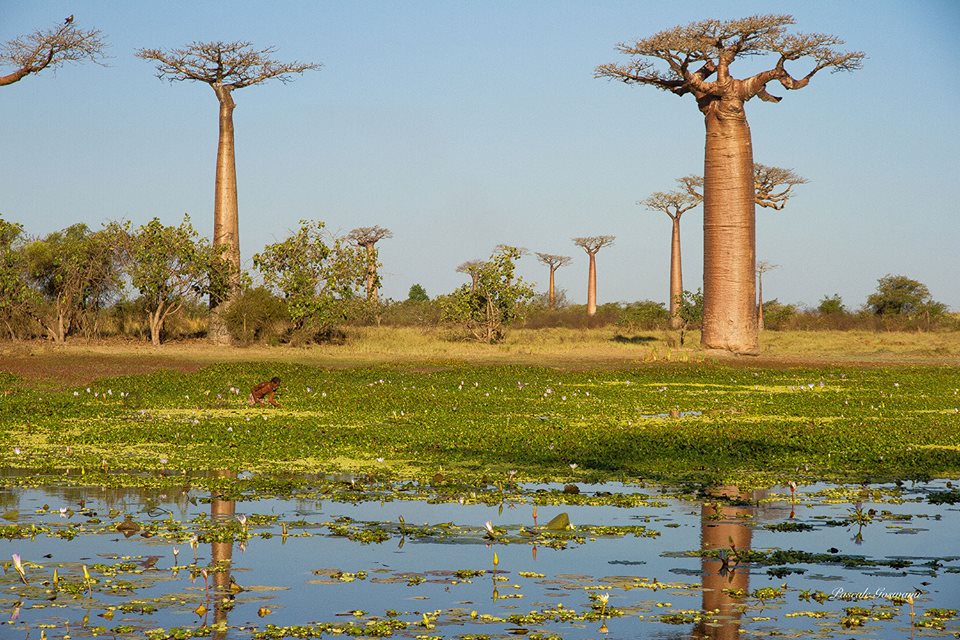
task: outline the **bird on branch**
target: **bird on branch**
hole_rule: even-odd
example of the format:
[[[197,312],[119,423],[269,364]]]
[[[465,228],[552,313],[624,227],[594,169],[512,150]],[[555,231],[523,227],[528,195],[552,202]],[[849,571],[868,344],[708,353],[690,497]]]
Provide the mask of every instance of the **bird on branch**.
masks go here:
[[[72,23],[74,19],[74,15],[72,14],[66,18],[64,22],[65,25],[68,25]]]

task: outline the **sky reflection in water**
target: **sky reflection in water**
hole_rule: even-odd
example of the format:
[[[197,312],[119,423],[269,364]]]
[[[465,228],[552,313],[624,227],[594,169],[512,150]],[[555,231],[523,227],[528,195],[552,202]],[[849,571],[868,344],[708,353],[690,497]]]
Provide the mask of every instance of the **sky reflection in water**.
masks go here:
[[[916,621],[931,607],[956,608],[960,600],[960,507],[928,503],[928,492],[946,490],[945,480],[896,488],[893,484],[850,488],[841,495],[832,484],[802,486],[793,505],[787,487],[743,494],[734,487],[713,488],[698,500],[661,496],[656,489],[612,484],[579,487],[586,495],[597,491],[645,493],[655,505],[636,508],[539,504],[538,525],[566,512],[575,527],[643,525],[660,533],[659,537],[596,537],[555,549],[520,538],[519,529],[533,527],[532,502],[494,506],[402,500],[353,504],[315,500],[187,501],[208,496],[196,492],[165,498],[149,492],[64,489],[6,490],[0,496],[10,525],[46,524],[53,530],[30,539],[0,541],[4,558],[21,554],[32,585],[25,587],[10,566],[3,575],[0,616],[17,618],[0,631],[2,637],[38,636],[38,625],[49,624],[48,637],[89,637],[97,626],[143,635],[143,630],[225,623],[228,630],[214,637],[245,638],[269,625],[363,622],[395,609],[410,626],[394,636],[488,634],[507,637],[518,627],[571,639],[599,637],[602,623],[609,638],[664,637],[736,637],[746,631],[788,630],[848,638],[849,606],[892,612],[891,620],[865,620],[856,633],[875,638],[898,638],[910,635],[910,607],[876,595],[916,592]],[[191,581],[189,567],[173,573],[173,546],[179,547],[178,565],[193,564],[191,545],[103,530],[129,513],[140,523],[171,518],[191,529],[191,518],[212,512],[232,523],[240,516],[277,516],[275,523],[250,525],[246,548],[235,542],[201,544],[194,574],[213,560],[231,560],[228,571],[211,574],[209,600],[201,576]],[[117,564],[121,557],[160,556],[152,570],[112,577],[138,585],[133,592],[108,593],[107,577],[91,571],[98,582],[91,597],[60,592],[54,601],[41,586],[57,566],[62,580],[81,580],[80,565]],[[906,559],[912,564],[902,568],[795,562],[782,565],[807,571],[778,577],[768,575],[769,565],[736,563],[736,553],[777,548],[879,560]],[[472,620],[471,611],[500,618],[542,610],[600,611],[595,596],[609,593],[609,606],[625,614],[603,620],[498,622]],[[388,540],[366,544],[334,536],[326,525],[344,516],[360,531],[364,522],[383,523]],[[467,529],[441,542],[398,534],[401,516],[408,527],[451,522]],[[79,513],[62,517],[61,506],[78,511],[81,497],[103,523],[85,526],[72,541],[56,537],[54,531],[88,520]],[[803,601],[802,591],[872,595],[859,601]],[[725,568],[720,559],[682,556],[681,552],[734,546]],[[488,520],[513,543],[490,545],[482,531]],[[858,501],[862,514],[874,510],[866,526],[837,524],[852,517]],[[811,531],[775,531],[767,527],[787,522],[814,526]],[[231,577],[243,588],[224,608]],[[338,571],[367,576],[346,583],[330,576]],[[556,491],[561,487],[529,485],[523,488],[532,501],[538,488]],[[487,572],[464,580],[452,573],[464,569]],[[764,598],[760,589],[785,586],[785,593]],[[493,582],[493,552],[499,559],[497,573],[507,581]],[[157,610],[144,614],[130,603],[148,603]],[[824,619],[793,615],[803,611],[827,613]],[[941,622],[949,632],[960,630],[955,618]],[[114,610],[112,620],[101,615],[126,603],[133,611]],[[732,597],[729,589],[742,589],[747,597]],[[668,588],[650,589],[653,582],[672,583]],[[436,628],[421,625],[424,611]],[[194,610],[204,602],[209,611],[199,616]],[[282,537],[280,523],[287,523],[289,536]],[[939,567],[924,565],[939,558]],[[46,503],[50,512],[36,513]]]

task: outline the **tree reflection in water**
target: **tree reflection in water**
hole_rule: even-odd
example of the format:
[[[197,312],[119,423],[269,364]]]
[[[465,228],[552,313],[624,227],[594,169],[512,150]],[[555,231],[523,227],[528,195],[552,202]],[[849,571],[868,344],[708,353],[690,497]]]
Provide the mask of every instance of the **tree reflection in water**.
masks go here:
[[[214,632],[212,636],[215,640],[224,640],[227,636],[227,626],[228,612],[233,606],[233,594],[231,590],[231,572],[233,544],[232,536],[230,542],[211,542],[211,565],[213,583],[214,615]],[[236,505],[234,500],[225,500],[216,492],[211,492],[211,518],[213,522],[220,524],[227,524],[235,519],[236,511]],[[223,471],[217,474],[225,478],[235,478],[235,472]]]
[[[749,566],[737,561],[737,553],[750,550],[752,538],[751,523],[755,514],[751,493],[742,492],[735,486],[722,486],[708,489],[708,497],[701,505],[701,549],[706,550],[728,550],[722,558],[703,557],[701,561],[702,583],[702,609],[704,613],[711,612],[708,619],[697,624],[692,631],[692,638],[723,640],[739,638],[743,600],[732,597],[730,591],[741,590],[746,593],[749,588]]]

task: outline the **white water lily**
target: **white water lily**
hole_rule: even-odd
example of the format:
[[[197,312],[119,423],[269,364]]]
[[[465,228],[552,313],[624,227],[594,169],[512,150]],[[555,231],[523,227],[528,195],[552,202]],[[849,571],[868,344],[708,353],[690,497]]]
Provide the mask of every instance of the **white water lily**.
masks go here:
[[[20,555],[15,552],[12,556],[14,567],[24,584],[29,584],[28,580],[27,580]]]

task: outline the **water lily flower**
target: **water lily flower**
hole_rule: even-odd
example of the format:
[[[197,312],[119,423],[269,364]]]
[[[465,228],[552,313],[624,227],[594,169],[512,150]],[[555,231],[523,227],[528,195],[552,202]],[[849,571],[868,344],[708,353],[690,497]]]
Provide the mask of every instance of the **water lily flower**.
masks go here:
[[[488,537],[492,539],[496,538],[497,534],[495,530],[492,525],[491,521],[486,521],[484,524]]]
[[[495,551],[493,554],[493,566],[496,567],[499,565],[499,559],[498,555]]]
[[[15,552],[12,556],[14,567],[24,584],[29,584],[25,574],[20,555]]]
[[[571,470],[575,470],[578,466],[578,464],[576,463],[572,463],[568,466],[570,466]]]
[[[13,450],[16,455],[20,455],[21,453],[21,449],[18,447],[14,447],[14,449]]]
[[[383,457],[379,457],[375,460],[379,463],[383,463],[385,459]]]

